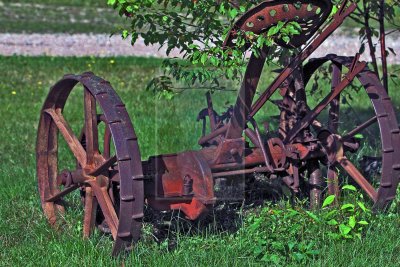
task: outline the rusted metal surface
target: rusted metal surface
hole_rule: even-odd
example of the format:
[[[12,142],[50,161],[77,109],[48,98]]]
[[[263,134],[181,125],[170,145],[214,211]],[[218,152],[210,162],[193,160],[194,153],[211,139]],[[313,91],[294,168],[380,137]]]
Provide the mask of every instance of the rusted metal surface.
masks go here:
[[[62,215],[63,209],[60,199],[75,189],[83,186],[87,192],[85,216],[84,222],[84,235],[87,236],[95,219],[93,194],[116,241],[114,248],[115,254],[130,246],[133,240],[138,240],[140,236],[141,220],[143,213],[144,197],[142,165],[136,136],[130,120],[122,102],[108,82],[97,77],[90,73],[86,73],[82,75],[67,75],[52,88],[44,105],[40,121],[37,143],[37,169],[43,210],[51,223],[55,225]],[[85,148],[74,133],[62,113],[69,94],[78,82],[84,86],[85,120]],[[79,169],[75,171],[81,173],[72,186],[60,191],[59,186],[56,182],[57,172],[57,166],[58,132],[60,132],[79,164]],[[116,154],[115,156],[101,155],[98,150],[96,104],[101,107],[106,125],[113,138]],[[113,205],[107,190],[111,183],[108,170],[115,163],[119,176],[119,204]]]
[[[327,18],[332,8],[332,4],[330,0],[312,0],[304,1],[283,0],[279,1],[265,1],[252,9],[242,16],[235,24],[224,44],[226,46],[234,46],[235,42],[234,41],[239,32],[253,32],[257,34],[261,34],[267,30],[272,26],[276,25],[280,21],[298,21],[298,22],[302,28],[302,34],[291,39],[292,40],[288,43],[281,40],[276,40],[280,45],[285,47],[292,48],[299,47],[307,42]]]
[[[201,111],[197,119],[203,121],[203,130],[198,143],[202,148],[197,151],[190,151],[141,159],[136,135],[125,107],[109,83],[91,73],[79,75],[67,75],[52,88],[42,110],[37,138],[37,172],[39,189],[43,211],[51,224],[56,225],[64,215],[64,197],[79,189],[83,198],[84,213],[83,220],[83,237],[89,237],[94,227],[111,234],[115,241],[113,255],[129,249],[140,237],[144,205],[163,211],[180,210],[189,220],[196,220],[208,212],[217,200],[215,189],[221,179],[232,181],[248,181],[255,173],[264,175],[263,179],[272,180],[277,179],[297,196],[308,195],[310,208],[320,208],[324,191],[340,197],[341,178],[338,173],[353,180],[373,202],[376,208],[385,209],[395,196],[400,176],[400,132],[391,101],[377,75],[368,69],[366,62],[360,62],[358,57],[342,57],[333,55],[305,61],[357,6],[343,2],[339,10],[321,31],[316,33],[331,11],[331,1],[266,1],[248,12],[236,23],[224,45],[233,46],[238,31],[253,31],[259,34],[284,18],[304,23],[304,32],[287,44],[278,43],[287,47],[303,47],[296,57],[287,60],[287,65],[265,91],[255,99],[263,67],[269,51],[261,51],[261,57],[252,55],[234,107],[219,115],[214,109],[210,92],[206,96],[206,108]],[[354,80],[358,80],[371,103],[372,115],[363,121],[355,122],[344,132],[340,129],[342,124],[342,96]],[[381,151],[381,157],[372,156],[382,162],[378,181],[372,181],[351,155],[362,152],[360,142],[355,136],[369,131],[372,126],[378,128],[376,135],[377,150]],[[84,124],[79,126],[82,132],[78,139],[64,115],[64,107],[70,93],[77,84],[83,84]],[[326,90],[326,95],[317,101],[313,109],[309,105],[314,94],[305,91],[313,75],[326,63],[332,64],[331,87]],[[263,122],[265,133],[261,132],[254,117],[269,101],[279,108],[277,131],[271,131],[269,121]],[[59,142],[58,133],[66,142],[77,163],[75,169],[63,170],[58,161]],[[272,95],[279,89],[281,100],[271,100]],[[104,133],[99,132],[98,124],[104,124]],[[210,132],[206,133],[207,118],[210,124]],[[321,115],[325,110],[327,121]],[[102,140],[102,150],[99,144]],[[361,155],[367,158],[371,155]]]

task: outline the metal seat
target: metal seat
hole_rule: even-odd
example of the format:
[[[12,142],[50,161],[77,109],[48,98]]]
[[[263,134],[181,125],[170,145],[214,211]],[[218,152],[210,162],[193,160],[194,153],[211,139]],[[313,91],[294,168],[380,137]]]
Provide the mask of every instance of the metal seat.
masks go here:
[[[224,46],[231,47],[235,47],[235,40],[239,31],[248,32],[252,32],[256,34],[260,34],[267,31],[271,27],[275,25],[280,21],[294,21],[298,22],[302,29],[301,33],[292,37],[289,43],[287,43],[282,40],[277,40],[277,43],[282,46],[288,48],[298,48],[307,42],[325,21],[331,12],[332,8],[332,4],[330,0],[305,0],[301,1],[291,0],[270,0],[262,3],[248,11],[248,12],[238,19],[224,43]]]

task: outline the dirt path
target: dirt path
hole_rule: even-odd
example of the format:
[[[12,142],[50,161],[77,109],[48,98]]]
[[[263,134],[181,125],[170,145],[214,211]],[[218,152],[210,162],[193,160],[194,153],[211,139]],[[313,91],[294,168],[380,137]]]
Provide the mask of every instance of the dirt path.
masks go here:
[[[110,37],[104,34],[75,34],[71,35],[65,34],[0,34],[0,55],[16,55],[37,56],[41,55],[56,56],[98,56],[102,57],[119,56],[145,56],[166,57],[165,49],[159,50],[157,46],[145,46],[143,40],[139,40],[133,48],[130,44],[129,40],[122,40],[120,36],[114,36]],[[320,56],[331,53],[349,56],[353,55],[358,51],[359,47],[358,38],[344,35],[337,34],[329,38],[317,51],[314,55],[314,57]],[[387,41],[388,47],[400,52],[400,47],[399,36],[395,37],[389,37]],[[395,56],[391,54],[389,60],[389,64],[400,64],[400,55]],[[175,52],[172,56],[178,56],[179,52]],[[369,60],[365,55],[364,60]]]

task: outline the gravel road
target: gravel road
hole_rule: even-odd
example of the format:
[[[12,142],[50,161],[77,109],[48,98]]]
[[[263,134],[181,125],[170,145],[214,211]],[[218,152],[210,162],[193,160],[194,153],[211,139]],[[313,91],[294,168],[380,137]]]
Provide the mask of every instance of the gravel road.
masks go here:
[[[139,40],[133,48],[128,40],[122,40],[120,36],[110,36],[103,34],[75,34],[71,35],[65,34],[6,34],[0,34],[0,55],[4,55],[8,56],[13,55],[40,56],[38,55],[59,56],[98,56],[102,57],[123,56],[143,56],[166,57],[165,49],[160,49],[156,46],[145,46],[143,40]],[[330,37],[317,51],[313,56],[316,57],[331,53],[349,56],[354,55],[359,49],[358,37],[354,37],[342,34],[337,34]],[[400,36],[389,36],[387,42],[387,46],[392,48],[396,51],[400,51]],[[391,55],[388,60],[390,64],[400,64],[400,55]],[[179,54],[176,50],[172,55],[179,56]],[[364,59],[368,60],[365,54]]]

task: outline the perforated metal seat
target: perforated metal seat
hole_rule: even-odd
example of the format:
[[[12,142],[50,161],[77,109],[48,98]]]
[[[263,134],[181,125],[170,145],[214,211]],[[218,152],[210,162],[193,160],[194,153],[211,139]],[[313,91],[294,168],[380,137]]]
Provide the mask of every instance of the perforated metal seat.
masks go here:
[[[280,21],[294,21],[298,22],[302,29],[301,33],[292,37],[289,43],[287,43],[281,40],[277,40],[278,44],[284,47],[291,48],[295,48],[299,47],[307,42],[324,22],[328,17],[332,9],[332,4],[330,0],[305,0],[301,1],[293,0],[273,0],[271,1],[266,1],[251,9],[238,20],[233,27],[224,44],[225,46],[234,47],[238,31],[253,32],[256,34],[260,34],[267,31],[271,27],[275,25]]]

